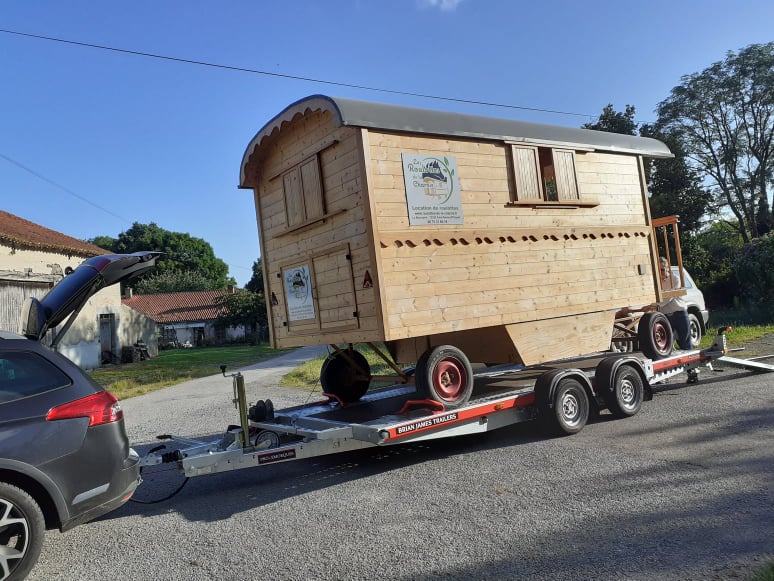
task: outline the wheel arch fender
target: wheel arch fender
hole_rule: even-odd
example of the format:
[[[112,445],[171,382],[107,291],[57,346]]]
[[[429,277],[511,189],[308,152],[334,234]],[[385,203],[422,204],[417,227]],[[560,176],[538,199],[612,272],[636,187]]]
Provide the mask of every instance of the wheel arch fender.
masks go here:
[[[567,369],[554,369],[544,372],[537,378],[535,386],[535,392],[536,402],[539,409],[542,407],[553,408],[554,402],[554,397],[557,387],[562,380],[566,378],[571,378],[577,380],[583,387],[587,395],[590,405],[596,407],[596,399],[593,386],[587,375],[579,369],[569,368]]]
[[[25,463],[8,459],[0,459],[0,481],[13,485],[27,492],[40,507],[46,521],[47,528],[57,528],[68,519],[69,511],[60,489],[45,473]]]
[[[652,390],[643,363],[639,358],[631,356],[623,356],[621,357],[607,357],[600,362],[595,369],[594,382],[593,382],[597,392],[601,394],[610,393],[614,391],[613,379],[620,368],[624,365],[629,365],[636,370],[642,379],[644,390],[643,398],[646,402],[652,400],[653,396]]]

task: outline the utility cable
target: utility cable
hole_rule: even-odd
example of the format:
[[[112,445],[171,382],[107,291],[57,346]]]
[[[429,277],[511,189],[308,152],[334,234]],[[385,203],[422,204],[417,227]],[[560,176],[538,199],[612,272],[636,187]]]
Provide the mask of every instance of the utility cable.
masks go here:
[[[261,70],[170,56],[113,47],[15,31],[0,28],[0,33],[8,34],[78,46],[169,61],[261,75],[355,89],[450,102],[470,104],[535,112],[575,116],[587,118],[596,118],[599,116],[579,113],[548,109],[450,97],[375,87],[350,83],[325,80],[308,77],[265,71]]]

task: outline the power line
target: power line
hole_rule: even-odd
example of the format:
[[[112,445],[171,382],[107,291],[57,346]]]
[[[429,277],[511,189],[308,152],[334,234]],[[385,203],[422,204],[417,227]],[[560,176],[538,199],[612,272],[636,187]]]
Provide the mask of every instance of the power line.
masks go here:
[[[261,75],[355,89],[451,102],[479,105],[526,111],[574,116],[592,119],[599,116],[586,114],[539,108],[449,97],[368,86],[313,78],[221,64],[156,54],[64,39],[15,31],[0,28],[0,33],[8,34],[78,46],[169,61]]]
[[[9,157],[1,153],[0,152],[0,157],[12,164],[55,187],[88,204],[129,224],[129,220],[103,207],[80,195],[66,187],[53,181],[39,173]]]

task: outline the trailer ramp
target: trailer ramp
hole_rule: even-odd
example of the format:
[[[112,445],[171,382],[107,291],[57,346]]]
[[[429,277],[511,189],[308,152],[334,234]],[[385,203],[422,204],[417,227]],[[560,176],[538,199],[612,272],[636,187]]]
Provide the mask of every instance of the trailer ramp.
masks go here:
[[[750,370],[750,371],[763,373],[768,372],[774,372],[774,365],[761,362],[762,361],[751,359],[744,359],[724,356],[717,359],[718,362],[725,363],[731,366]]]

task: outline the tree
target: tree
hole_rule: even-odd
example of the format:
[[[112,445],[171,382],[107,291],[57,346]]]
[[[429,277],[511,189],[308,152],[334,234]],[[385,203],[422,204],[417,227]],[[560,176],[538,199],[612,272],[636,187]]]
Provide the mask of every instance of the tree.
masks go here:
[[[664,133],[673,134],[679,138],[691,163],[706,176],[719,202],[731,211],[745,243],[771,229],[772,223],[767,187],[771,185],[774,173],[774,150],[771,145],[774,135],[774,43],[750,45],[737,53],[729,52],[724,60],[715,63],[701,72],[682,77],[681,84],[672,89],[670,96],[658,105],[658,130]]]
[[[239,289],[232,293],[225,293],[217,298],[216,302],[221,308],[216,324],[234,327],[242,325],[247,329],[253,329],[257,331],[262,327],[266,327],[268,323],[265,300],[262,293],[255,293],[248,290]]]
[[[701,178],[697,170],[688,164],[683,145],[677,135],[660,132],[654,127],[648,124],[643,124],[640,129],[640,135],[658,139],[665,143],[675,156],[670,159],[657,159],[650,162],[647,171],[651,213],[654,218],[675,215],[680,217],[680,231],[688,235],[693,235],[700,230],[704,222],[704,218],[711,209],[711,193],[702,184]]]
[[[221,288],[212,281],[206,278],[199,272],[190,270],[180,271],[168,270],[156,273],[151,273],[132,283],[133,290],[138,294],[151,294],[194,291],[213,290],[218,290]]]
[[[582,128],[631,135],[636,135],[637,124],[634,119],[635,111],[635,107],[631,105],[627,104],[624,112],[619,112],[615,111],[612,104],[608,104],[604,108],[597,122],[584,124]]]
[[[176,276],[183,277],[186,272],[196,272],[200,277],[188,276],[188,283],[198,279],[203,282],[201,287],[187,290],[205,290],[224,289],[230,284],[235,284],[234,279],[228,277],[228,265],[216,257],[210,244],[202,239],[193,237],[186,233],[173,232],[160,228],[156,223],[142,224],[135,222],[130,229],[119,234],[118,238],[114,239],[107,236],[99,236],[88,241],[108,250],[118,253],[129,253],[145,250],[161,251],[165,254],[159,261],[155,270],[142,278],[165,275],[172,277]],[[142,288],[135,283],[136,288]]]
[[[256,293],[264,293],[264,284],[262,264],[261,257],[252,264],[252,277],[246,285],[246,289]]]

